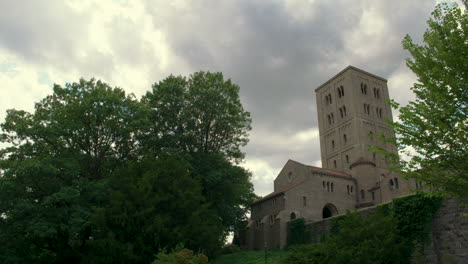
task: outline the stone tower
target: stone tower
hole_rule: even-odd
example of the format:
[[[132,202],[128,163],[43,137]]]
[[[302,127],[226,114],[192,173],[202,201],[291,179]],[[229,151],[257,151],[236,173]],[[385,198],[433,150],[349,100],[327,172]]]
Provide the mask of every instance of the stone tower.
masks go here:
[[[389,164],[384,158],[369,151],[369,146],[374,145],[382,147],[395,154],[397,151],[394,145],[382,142],[375,138],[375,135],[383,133],[388,136],[393,137],[394,133],[389,129],[386,120],[392,120],[391,108],[387,102],[389,98],[387,80],[352,66],[349,66],[320,86],[315,90],[318,113],[322,167],[328,169],[346,172],[358,180],[356,195],[357,202],[364,206],[370,203],[376,204],[389,201],[393,198],[403,195],[411,187],[407,181],[403,181],[399,176],[388,171]]]

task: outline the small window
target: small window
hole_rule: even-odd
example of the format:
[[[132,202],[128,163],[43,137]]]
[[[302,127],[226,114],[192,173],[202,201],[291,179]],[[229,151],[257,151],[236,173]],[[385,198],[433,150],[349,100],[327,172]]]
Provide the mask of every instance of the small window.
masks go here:
[[[347,143],[347,135],[345,134],[343,134],[343,137],[344,143]]]
[[[353,186],[350,187],[350,192],[353,193]]]
[[[343,86],[339,87],[341,88],[341,93],[343,97],[344,95],[344,87]]]
[[[347,185],[347,194],[350,194],[350,187],[351,186]]]
[[[347,155],[345,157],[346,159],[346,161],[349,165],[349,156]]]
[[[365,198],[365,194],[364,190],[362,190],[360,191],[361,195],[361,199],[364,200]]]
[[[364,94],[367,95],[367,86],[368,85],[364,84]]]
[[[344,117],[342,108],[339,108],[340,113],[340,117],[343,118]]]
[[[375,192],[370,193],[372,194],[372,200],[375,200]]]
[[[332,181],[331,186],[331,192],[333,192],[334,188],[333,189],[334,185]]]
[[[346,108],[347,107],[343,106],[343,111],[345,118],[347,114],[346,112]]]
[[[336,160],[332,161],[334,162],[334,168],[337,168],[337,164]]]
[[[331,116],[329,115],[327,115],[329,125],[331,125]]]
[[[400,189],[399,188],[398,178],[394,178],[394,182],[395,186],[396,189]]]
[[[331,113],[331,123],[334,123],[334,115],[335,114]]]
[[[326,187],[326,184],[324,180],[323,182],[323,189],[327,188]]]
[[[329,99],[329,103],[332,104],[332,98],[331,94],[328,95]]]
[[[306,207],[307,205],[307,197],[305,196],[303,196],[303,207]]]
[[[393,190],[395,188],[394,183],[394,182],[391,178],[389,181],[389,186],[390,190]]]
[[[334,140],[331,141],[332,149],[336,148],[335,147],[335,143]]]
[[[327,190],[329,193],[330,189],[330,184],[331,183],[327,182]]]
[[[367,114],[370,115],[370,106],[371,105],[367,104]]]

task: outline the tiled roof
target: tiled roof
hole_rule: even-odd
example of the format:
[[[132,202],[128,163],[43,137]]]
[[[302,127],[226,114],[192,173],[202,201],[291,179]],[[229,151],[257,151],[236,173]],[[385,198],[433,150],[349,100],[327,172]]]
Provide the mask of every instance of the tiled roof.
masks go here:
[[[273,192],[254,202],[253,201],[252,205],[259,203],[277,196],[283,194],[287,191],[288,191],[301,184],[305,182],[307,180],[304,180],[297,183],[291,184],[284,187],[280,190],[275,192]]]
[[[306,165],[296,161],[292,160],[289,160],[303,166],[310,168],[311,171],[316,173],[323,174],[331,176],[336,176],[348,178],[352,178],[352,176],[346,173],[329,169],[326,169],[309,165]]]

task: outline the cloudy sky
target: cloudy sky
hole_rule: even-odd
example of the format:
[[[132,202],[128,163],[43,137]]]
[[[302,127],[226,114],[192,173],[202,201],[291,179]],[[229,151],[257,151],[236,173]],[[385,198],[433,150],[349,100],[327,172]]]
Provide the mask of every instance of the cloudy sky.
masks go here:
[[[401,40],[407,33],[420,42],[428,20],[437,0],[283,0],[192,0],[30,0],[0,0],[0,123],[4,120],[7,109],[13,108],[33,111],[34,103],[51,93],[53,83],[63,84],[77,81],[80,77],[101,79],[113,86],[119,86],[139,97],[150,89],[152,83],[161,80],[170,74],[187,75],[196,71],[219,71],[241,87],[241,99],[247,111],[251,112],[253,120],[250,142],[245,149],[246,161],[244,165],[253,172],[253,181],[257,195],[264,195],[272,191],[272,181],[289,158],[311,165],[321,166],[314,89],[347,66],[352,65],[388,79],[391,97],[404,104],[412,97],[409,88],[417,78],[405,67],[405,59],[409,55],[401,48]]]

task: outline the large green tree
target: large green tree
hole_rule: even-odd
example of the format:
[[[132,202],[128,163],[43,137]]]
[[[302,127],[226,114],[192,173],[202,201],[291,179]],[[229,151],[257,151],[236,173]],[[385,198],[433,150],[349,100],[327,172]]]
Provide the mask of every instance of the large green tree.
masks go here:
[[[418,82],[411,88],[415,95],[416,99],[400,109],[399,121],[394,123],[394,129],[398,136],[394,139],[401,149],[406,149],[406,155],[410,158],[400,163],[397,156],[392,156],[400,172],[408,177],[430,184],[435,191],[451,196],[464,197],[468,196],[468,157],[466,149],[468,141],[467,131],[468,117],[468,19],[466,11],[467,4],[464,0],[465,11],[453,3],[438,5],[428,21],[428,28],[424,35],[424,40],[422,44],[417,44],[407,35],[403,41],[403,47],[411,54],[412,58],[407,59],[407,66],[418,76]],[[399,105],[394,103],[395,108]]]
[[[134,131],[138,131],[140,110],[140,104],[131,96],[127,96],[123,90],[110,87],[102,82],[80,80],[78,83],[68,84],[64,87],[55,84],[53,94],[36,104],[34,113],[9,109],[5,122],[1,126],[3,131],[1,141],[11,145],[0,152],[0,168],[4,171],[0,181],[0,240],[10,242],[0,244],[0,254],[1,262],[67,262],[72,263],[80,260],[80,253],[87,245],[93,232],[91,220],[95,208],[105,204],[106,179],[127,160],[133,159],[135,148]]]
[[[170,149],[190,153],[220,153],[229,160],[240,161],[244,156],[240,148],[247,144],[251,121],[250,113],[244,110],[239,97],[239,87],[230,80],[224,80],[222,73],[196,72],[188,78],[180,76],[171,76],[153,85],[152,91],[148,92],[142,99],[152,110],[151,117],[152,125],[147,135],[152,136],[146,147],[156,153]]]
[[[143,150],[147,153],[152,153],[157,156],[173,152],[184,153],[192,166],[195,175],[202,184],[202,191],[207,201],[220,217],[227,233],[244,220],[249,205],[255,198],[250,180],[251,174],[237,164],[244,156],[240,148],[246,144],[251,121],[250,113],[244,110],[239,97],[239,87],[229,80],[225,80],[221,73],[197,72],[187,77],[177,76],[171,76],[153,85],[153,89],[141,99],[150,109],[150,125],[142,140]]]

